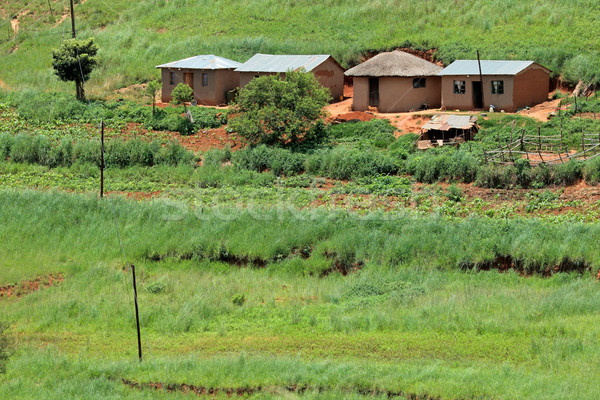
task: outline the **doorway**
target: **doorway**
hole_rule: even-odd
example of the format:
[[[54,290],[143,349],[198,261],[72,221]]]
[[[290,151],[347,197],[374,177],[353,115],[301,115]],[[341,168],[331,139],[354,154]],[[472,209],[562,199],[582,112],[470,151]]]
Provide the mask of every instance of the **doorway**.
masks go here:
[[[379,105],[379,79],[377,78],[369,78],[369,106],[376,107],[380,106]]]
[[[194,89],[193,84],[194,79],[194,74],[192,73],[184,73],[184,83],[189,86],[192,90]]]
[[[472,83],[473,95],[473,102],[474,108],[481,109],[483,108],[483,99],[482,86],[482,82],[480,81],[473,81]]]

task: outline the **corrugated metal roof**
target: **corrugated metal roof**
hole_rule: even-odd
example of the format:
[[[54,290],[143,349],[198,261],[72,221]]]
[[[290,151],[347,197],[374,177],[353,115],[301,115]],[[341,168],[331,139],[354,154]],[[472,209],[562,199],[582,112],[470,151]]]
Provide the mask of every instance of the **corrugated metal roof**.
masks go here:
[[[307,71],[310,71],[324,62],[331,56],[329,55],[280,55],[256,54],[246,62],[235,70],[239,72],[259,72],[282,73],[292,70],[303,68]]]
[[[516,75],[534,63],[533,61],[514,61],[492,60],[481,60],[481,69],[483,75]],[[477,60],[456,60],[438,74],[439,76],[454,75],[479,75],[479,68]]]
[[[176,61],[165,64],[159,65],[155,68],[166,68],[189,69],[202,69],[206,70],[227,69],[233,69],[238,67],[243,64],[232,60],[213,55],[199,55],[196,56]]]
[[[436,115],[431,118],[422,128],[424,130],[434,130],[447,131],[451,129],[462,129],[467,130],[476,125],[477,117],[468,115],[457,115],[446,114],[442,115]]]

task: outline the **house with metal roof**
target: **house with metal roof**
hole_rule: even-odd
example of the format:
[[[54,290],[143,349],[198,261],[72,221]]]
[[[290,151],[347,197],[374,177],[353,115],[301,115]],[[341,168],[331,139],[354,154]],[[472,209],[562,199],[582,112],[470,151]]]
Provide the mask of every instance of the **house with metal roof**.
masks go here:
[[[240,87],[244,86],[256,77],[267,75],[277,75],[284,76],[287,71],[302,69],[307,72],[313,73],[317,79],[322,85],[330,90],[333,99],[339,99],[343,96],[344,76],[344,68],[330,55],[281,55],[257,54],[234,70],[239,73]]]
[[[403,112],[420,109],[439,107],[441,102],[441,79],[437,74],[444,68],[407,52],[397,50],[380,54],[346,71],[345,75],[353,77],[353,110],[360,111],[366,110],[370,107],[376,107],[378,111],[386,113]]]
[[[172,100],[172,90],[180,83],[184,83],[191,87],[194,95],[194,99],[198,104],[207,105],[214,105],[225,104],[227,99],[227,93],[235,89],[239,86],[239,74],[234,70],[242,64],[238,62],[214,55],[199,55],[196,56],[160,65],[155,68],[161,69],[162,85],[162,92],[161,97],[163,102],[167,102]]]
[[[515,61],[481,60],[481,75],[478,60],[456,60],[438,74],[441,78],[442,94],[441,105],[447,109],[471,110],[476,109],[487,109],[493,106],[498,110],[513,112],[519,109],[540,103],[548,99],[550,80],[550,70],[532,61]]]

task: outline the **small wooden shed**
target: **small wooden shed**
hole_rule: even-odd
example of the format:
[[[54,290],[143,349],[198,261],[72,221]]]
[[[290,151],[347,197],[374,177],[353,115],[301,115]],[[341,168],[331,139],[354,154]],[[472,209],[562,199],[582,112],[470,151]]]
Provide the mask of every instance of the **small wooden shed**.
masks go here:
[[[161,70],[162,84],[162,93],[161,98],[164,103],[172,100],[171,92],[180,83],[184,83],[191,87],[194,95],[194,99],[198,104],[205,105],[218,105],[226,103],[227,97],[227,93],[231,90],[236,89],[239,85],[239,74],[235,70],[241,63],[221,57],[213,55],[200,55],[157,66]]]
[[[456,145],[472,139],[478,130],[477,117],[469,115],[457,115],[444,114],[440,115],[434,115],[421,129],[421,135],[418,141],[418,149],[426,149],[432,147],[440,147],[446,145]]]
[[[376,107],[379,112],[388,113],[405,112],[413,110],[439,107],[441,102],[441,78],[437,75],[443,68],[435,64],[411,54],[397,50],[390,52],[382,53],[346,71],[345,75],[353,77],[353,110],[364,111],[371,107]]]

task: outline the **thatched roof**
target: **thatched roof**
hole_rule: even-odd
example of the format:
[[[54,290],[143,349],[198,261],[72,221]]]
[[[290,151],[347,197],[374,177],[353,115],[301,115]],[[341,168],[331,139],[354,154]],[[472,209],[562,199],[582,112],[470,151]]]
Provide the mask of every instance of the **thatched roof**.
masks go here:
[[[352,68],[345,72],[345,76],[370,77],[412,77],[435,76],[444,69],[435,64],[408,53],[397,50],[391,52],[381,53],[374,57]]]

